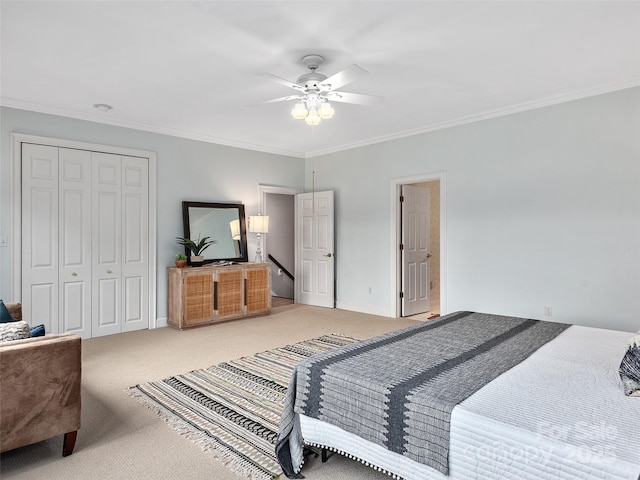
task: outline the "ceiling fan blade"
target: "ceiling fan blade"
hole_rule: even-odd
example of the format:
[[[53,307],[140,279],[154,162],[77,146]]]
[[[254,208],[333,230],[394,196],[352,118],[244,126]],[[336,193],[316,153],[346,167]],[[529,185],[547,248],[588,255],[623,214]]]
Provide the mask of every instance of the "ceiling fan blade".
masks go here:
[[[348,103],[372,106],[380,104],[384,99],[384,97],[371,95],[332,91],[327,94],[327,99],[331,101]]]
[[[274,75],[269,73],[260,73],[259,75],[283,85],[300,91],[304,92],[305,88],[302,86],[295,83]]]
[[[368,74],[368,72],[360,66],[354,64],[322,81],[319,85],[320,89],[326,91],[335,90]]]
[[[305,97],[302,95],[289,95],[291,96],[287,96],[273,99],[265,101],[259,102],[258,104],[252,105],[250,106],[255,106],[260,105],[274,103],[292,100],[301,99]]]

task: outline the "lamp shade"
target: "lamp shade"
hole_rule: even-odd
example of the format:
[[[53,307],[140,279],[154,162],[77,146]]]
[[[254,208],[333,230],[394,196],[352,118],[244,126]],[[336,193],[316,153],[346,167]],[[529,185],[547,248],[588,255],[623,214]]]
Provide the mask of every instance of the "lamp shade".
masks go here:
[[[269,216],[255,215],[257,216],[249,216],[249,231],[252,233],[268,233]]]

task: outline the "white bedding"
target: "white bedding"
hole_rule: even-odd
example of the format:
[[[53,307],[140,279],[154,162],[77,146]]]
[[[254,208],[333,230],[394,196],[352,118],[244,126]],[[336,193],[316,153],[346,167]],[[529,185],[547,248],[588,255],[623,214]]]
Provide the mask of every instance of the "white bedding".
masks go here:
[[[500,376],[454,408],[452,413],[449,461],[450,473],[448,477],[426,466],[361,439],[332,425],[300,415],[300,426],[305,443],[328,447],[379,467],[391,474],[407,479],[445,480],[482,479],[595,479],[602,480],[617,479],[640,480],[640,397],[626,397],[617,371],[632,333],[573,326],[545,345],[523,362]]]

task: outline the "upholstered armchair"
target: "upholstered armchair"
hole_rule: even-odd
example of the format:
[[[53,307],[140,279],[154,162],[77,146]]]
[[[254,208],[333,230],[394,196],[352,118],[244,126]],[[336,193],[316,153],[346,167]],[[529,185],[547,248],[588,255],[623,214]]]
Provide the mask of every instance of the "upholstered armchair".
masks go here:
[[[64,434],[63,456],[71,455],[74,448],[81,415],[81,337],[71,334],[62,334],[29,338],[4,342],[0,342],[0,452],[31,444],[60,435]],[[14,319],[20,320],[22,316],[20,304],[5,304]]]

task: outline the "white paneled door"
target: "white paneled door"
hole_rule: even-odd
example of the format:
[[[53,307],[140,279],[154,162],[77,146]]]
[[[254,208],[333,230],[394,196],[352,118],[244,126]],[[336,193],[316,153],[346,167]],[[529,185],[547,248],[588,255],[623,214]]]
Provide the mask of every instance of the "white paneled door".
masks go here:
[[[59,274],[60,296],[60,331],[77,334],[87,338],[91,336],[91,284],[92,280],[91,247],[91,153],[83,150],[60,148],[59,153],[60,170],[59,187]]]
[[[58,180],[59,174],[58,148],[39,145],[23,144],[22,157],[22,176],[23,184],[21,201],[23,210],[22,221],[23,238],[22,253],[22,298],[23,318],[33,323],[45,325],[46,332],[59,333],[59,258],[58,240],[59,232],[59,210],[58,206],[59,192]]]
[[[122,295],[121,260],[122,252],[121,241],[122,237],[121,206],[122,200],[121,159],[119,155],[92,152],[93,168],[93,207],[95,214],[92,221],[93,265],[93,283],[92,306],[93,336],[99,336],[117,333],[121,332],[122,306]]]
[[[430,306],[429,285],[429,259],[431,255],[429,251],[429,226],[430,196],[428,187],[416,185],[402,185],[401,215],[402,249],[401,253],[402,261],[402,316],[412,315],[429,311]]]
[[[333,191],[296,194],[296,256],[295,267],[296,303],[335,308],[334,267],[334,198]]]
[[[122,156],[122,280],[123,294],[122,331],[129,331],[147,328],[149,323],[149,278],[148,274],[149,268],[149,191],[148,162],[146,158]]]
[[[146,328],[149,324],[149,168],[148,158],[134,157],[32,144],[22,144],[22,297],[25,318],[36,324],[44,322],[47,333],[73,332],[87,338]]]

